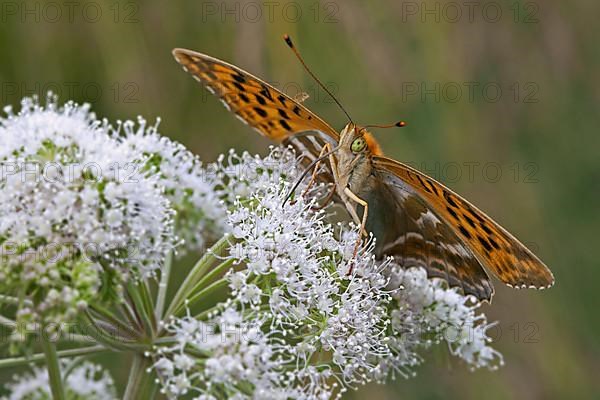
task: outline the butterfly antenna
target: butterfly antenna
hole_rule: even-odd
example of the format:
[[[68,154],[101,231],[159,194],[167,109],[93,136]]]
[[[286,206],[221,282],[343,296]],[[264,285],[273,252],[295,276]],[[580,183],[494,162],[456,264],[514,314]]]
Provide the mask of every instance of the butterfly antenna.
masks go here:
[[[363,128],[387,128],[398,127],[402,127],[406,126],[406,122],[402,121],[401,121],[391,124],[382,125],[378,124],[365,125]]]
[[[304,68],[309,74],[319,85],[335,102],[345,114],[350,122],[354,124],[352,119],[348,113],[337,99],[313,73],[306,64],[288,34],[284,34],[284,39],[286,43],[291,49],[294,53]]]

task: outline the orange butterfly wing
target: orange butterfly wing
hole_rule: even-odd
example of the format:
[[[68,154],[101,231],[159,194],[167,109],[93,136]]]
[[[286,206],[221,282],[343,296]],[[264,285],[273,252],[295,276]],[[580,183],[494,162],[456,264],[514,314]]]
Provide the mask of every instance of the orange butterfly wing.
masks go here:
[[[386,171],[406,183],[408,188],[425,201],[428,206],[443,220],[450,226],[456,235],[469,247],[480,262],[484,266],[503,282],[515,288],[522,288],[526,287],[542,289],[552,286],[554,282],[554,278],[551,272],[544,263],[507,231],[485,214],[460,196],[440,183],[411,167],[386,157],[374,156],[372,159],[375,170]]]
[[[338,133],[320,118],[298,102],[262,80],[235,66],[215,58],[194,51],[183,49],[173,49],[173,55],[178,62],[210,91],[221,99],[224,105],[244,122],[253,127],[262,135],[278,142],[282,142],[299,132],[318,131],[328,136],[327,140],[336,144],[339,138]]]

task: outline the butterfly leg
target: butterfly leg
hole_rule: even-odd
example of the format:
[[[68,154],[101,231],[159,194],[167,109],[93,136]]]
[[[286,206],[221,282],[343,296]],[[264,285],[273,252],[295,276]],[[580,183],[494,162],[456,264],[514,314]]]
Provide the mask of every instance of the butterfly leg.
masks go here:
[[[348,202],[348,201],[343,199],[343,196],[340,195],[348,212],[352,218],[357,224],[362,224],[363,228],[362,232],[366,235],[364,231],[364,225],[356,212],[356,210],[353,205]],[[340,179],[340,174],[337,168],[337,164],[333,155],[334,154],[329,154],[329,163],[331,167],[331,171],[333,175],[333,183],[337,186]],[[346,188],[347,189],[341,190],[348,196],[346,190],[352,194],[352,198],[355,202],[354,198],[358,199],[360,200],[359,204],[366,203],[366,202],[353,193],[350,189]],[[364,219],[366,222],[366,215]],[[365,207],[365,213],[367,210]],[[338,189],[340,189],[338,185]]]
[[[303,192],[302,196],[306,196],[306,195],[316,180],[316,178],[320,165],[321,161],[318,161],[315,166],[313,170],[311,178],[307,186]],[[326,143],[322,148],[321,152],[319,154],[318,158],[320,158],[332,149],[329,143]]]
[[[333,154],[329,154],[329,160],[334,182],[338,190],[342,191],[348,197],[364,207],[363,218],[359,218],[355,208],[349,201],[342,199],[345,206],[353,219],[356,223],[361,224],[361,234],[367,236],[368,236],[365,229],[366,221],[368,213],[368,206],[367,202],[363,200],[355,194],[348,188],[342,190],[338,184],[340,182],[339,173],[336,161]],[[330,194],[329,194],[327,198],[330,199],[335,192],[336,187]],[[343,197],[340,192],[340,197],[344,198]]]
[[[336,191],[335,184],[331,189],[328,194],[319,207],[313,208],[316,210],[321,210],[325,208],[330,202],[332,199]]]
[[[360,233],[355,246],[353,253],[353,259],[355,259],[358,253],[360,247],[362,234],[366,235],[366,231],[365,229],[368,213],[368,203],[364,200],[359,197],[353,192],[349,188],[345,188],[344,193],[352,200],[363,207],[363,215],[361,220],[360,218]],[[354,211],[355,219],[358,219],[355,208],[349,205],[350,207]],[[352,274],[353,265],[351,263],[348,275]]]

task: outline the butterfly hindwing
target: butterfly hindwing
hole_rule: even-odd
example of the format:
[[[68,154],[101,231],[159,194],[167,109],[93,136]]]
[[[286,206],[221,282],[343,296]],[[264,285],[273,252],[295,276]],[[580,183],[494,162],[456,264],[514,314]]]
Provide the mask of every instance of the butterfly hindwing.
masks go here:
[[[430,276],[445,279],[451,287],[460,287],[464,293],[473,295],[480,299],[489,300],[493,293],[493,287],[485,271],[471,250],[461,240],[448,224],[442,220],[422,198],[411,192],[405,183],[388,171],[382,170],[372,177],[367,190],[361,194],[370,206],[366,228],[377,237],[375,252],[378,257],[393,256],[395,261],[404,267],[424,267]]]
[[[555,282],[552,273],[534,254],[503,228],[484,213],[464,199],[440,183],[413,168],[388,158],[375,156],[373,160],[373,167],[378,171],[383,171],[396,177],[404,183],[405,188],[421,198],[430,209],[445,222],[485,267],[503,282],[517,288],[527,287],[536,288],[545,288],[550,286]]]

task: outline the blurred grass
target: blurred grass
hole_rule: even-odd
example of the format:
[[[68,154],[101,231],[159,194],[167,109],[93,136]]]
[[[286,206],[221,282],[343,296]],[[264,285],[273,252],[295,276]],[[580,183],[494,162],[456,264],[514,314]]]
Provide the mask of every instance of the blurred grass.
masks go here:
[[[491,318],[500,320],[497,346],[505,355],[507,365],[498,372],[470,372],[438,348],[413,379],[385,387],[369,386],[348,397],[376,399],[411,398],[437,399],[446,398],[600,398],[598,319],[600,268],[593,251],[599,240],[600,161],[599,156],[600,50],[598,46],[600,5],[597,1],[487,2],[476,8],[471,23],[465,7],[458,22],[449,22],[455,15],[445,2],[359,1],[271,2],[272,16],[263,5],[261,18],[255,18],[256,1],[187,1],[172,3],[151,0],[142,2],[76,2],[71,21],[65,3],[61,3],[62,16],[55,21],[47,2],[3,2],[0,26],[0,76],[2,104],[17,104],[22,96],[54,88],[64,100],[91,101],[97,114],[112,120],[132,118],[140,114],[150,120],[162,116],[161,132],[182,142],[208,162],[231,147],[265,154],[268,142],[237,121],[180,69],[169,54],[173,47],[187,47],[230,61],[294,94],[300,86],[312,96],[306,104],[338,129],[345,124],[344,116],[304,72],[280,38],[283,33],[290,33],[315,73],[330,85],[355,120],[364,123],[379,123],[405,119],[409,125],[405,130],[376,132],[387,154],[425,169],[479,205],[531,247],[552,269],[558,282],[553,289],[540,293],[499,288],[492,307],[485,307]],[[477,88],[473,100],[469,100],[465,82],[499,85],[503,92],[497,102],[488,101]],[[126,380],[127,364],[105,356],[98,356],[111,367],[118,382]],[[439,102],[430,94],[409,95],[407,89],[424,84],[430,90],[440,83]],[[497,23],[487,21],[481,10],[488,4],[503,11]],[[453,95],[449,83],[463,87],[462,97],[453,103]],[[88,3],[102,12],[99,17],[82,13]],[[499,166],[502,176],[496,181],[493,167],[483,174],[483,165]],[[471,180],[465,163],[479,163]],[[420,12],[438,7],[440,19]],[[537,22],[524,23],[525,16],[532,12]],[[459,165],[461,176],[455,179],[454,166]],[[523,101],[534,90],[533,103]],[[515,23],[515,6],[521,11]],[[520,84],[516,100],[514,83]],[[3,382],[8,371],[0,371]]]

